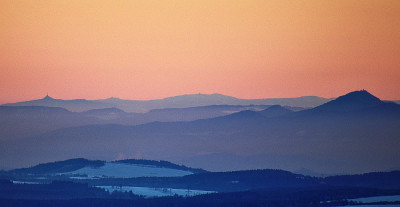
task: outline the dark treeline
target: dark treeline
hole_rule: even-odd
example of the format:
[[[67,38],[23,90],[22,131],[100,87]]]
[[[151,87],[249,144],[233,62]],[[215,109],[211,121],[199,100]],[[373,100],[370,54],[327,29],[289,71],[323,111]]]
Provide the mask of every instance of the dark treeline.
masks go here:
[[[366,187],[394,189],[400,189],[400,171],[394,171],[390,172],[375,172],[356,175],[351,175],[331,176],[324,179],[325,182],[332,185],[349,186]]]
[[[14,174],[40,174],[61,173],[74,171],[85,167],[100,167],[104,165],[106,161],[94,160],[89,160],[82,158],[78,158],[74,159],[71,159],[63,161],[52,162],[48,163],[40,164],[33,167],[25,168],[18,169],[10,171],[9,173]]]
[[[194,173],[203,173],[208,172],[205,170],[197,168],[193,168],[187,167],[183,165],[179,165],[166,161],[161,160],[159,161],[152,160],[136,159],[124,159],[126,160],[121,160],[115,161],[113,162],[119,163],[136,164],[143,165],[147,165],[161,167],[173,169],[188,171],[190,171]]]
[[[84,182],[94,186],[96,185],[117,186],[134,186],[143,187],[166,188],[192,189],[201,190],[208,190],[222,192],[230,192],[259,189],[280,188],[307,187],[314,186],[319,186],[321,183],[321,179],[292,173],[287,171],[279,170],[247,170],[249,171],[218,172],[194,174],[181,177],[151,177],[129,178],[112,178],[96,179],[80,180],[76,182]]]
[[[39,175],[47,175],[57,173],[62,173],[75,171],[80,169],[84,167],[92,167],[94,168],[103,166],[107,161],[95,160],[90,160],[82,158],[75,158],[62,161],[52,162],[40,164],[32,167],[17,169],[8,171],[0,171],[0,175],[18,175],[26,177],[32,174]],[[182,165],[178,165],[167,161],[159,160],[161,161],[138,159],[126,159],[124,160],[118,160],[112,162],[119,163],[134,164],[141,165],[145,165],[166,168],[188,171],[195,173],[204,173],[208,171],[196,168],[192,168]]]
[[[75,182],[84,182],[94,186],[98,185],[119,186],[132,186],[143,187],[166,188],[194,189],[199,190],[209,190],[221,192],[230,192],[259,189],[280,188],[306,187],[325,186],[365,187],[369,188],[400,189],[400,171],[384,172],[369,173],[357,175],[351,175],[331,176],[326,178],[305,176],[281,170],[250,170],[248,171],[220,172],[214,172],[188,175],[181,177],[151,177],[129,178],[108,178],[98,179],[80,180]]]
[[[195,207],[200,206],[217,206],[221,207],[230,206],[234,206],[238,207],[243,206],[326,206],[357,204],[344,199],[363,197],[374,195],[384,195],[399,194],[400,190],[383,190],[364,188],[353,188],[325,187],[323,188],[297,188],[287,189],[265,190],[238,192],[211,194],[192,197],[181,197],[177,196],[154,198],[126,197],[117,197],[111,194],[107,197],[90,198],[54,199],[43,200],[31,198],[29,199],[7,199],[9,198],[0,199],[1,206],[55,206],[59,207],[68,206],[116,206],[120,207],[129,206],[160,207],[167,206],[174,206],[178,207],[189,206]]]
[[[54,181],[49,184],[14,184],[8,180],[0,180],[0,199],[28,199],[34,200],[71,199],[92,198],[125,199],[129,199],[140,198],[140,196],[135,195],[129,192],[126,193],[122,192],[116,192],[111,194],[100,188],[91,187],[84,183],[77,183],[65,181]]]
[[[195,174],[181,177],[167,177],[117,178],[112,178],[77,180],[72,180],[65,176],[56,176],[50,179],[46,179],[47,184],[14,184],[8,179],[0,179],[0,206],[55,206],[59,207],[68,206],[144,206],[152,207],[157,206],[277,206],[328,206],[356,204],[358,203],[346,200],[362,197],[390,195],[400,195],[400,171],[368,173],[356,175],[333,176],[324,178],[305,176],[281,170],[250,170],[248,171],[220,172],[211,172]],[[109,193],[102,189],[93,187],[97,185],[150,187],[161,188],[171,188],[205,190],[217,191],[217,193],[188,197],[181,197],[177,196],[156,198],[146,198],[136,195],[131,192],[119,192]],[[395,204],[396,202],[375,203],[378,204]],[[40,179],[32,179],[31,182],[40,181]],[[5,177],[8,172],[3,172]],[[56,180],[61,178],[65,180]]]
[[[194,174],[181,177],[149,177],[127,178],[110,178],[88,179],[71,179],[66,175],[51,175],[46,177],[46,179],[36,179],[36,175],[23,174],[4,172],[0,176],[3,179],[48,183],[55,180],[59,180],[70,181],[89,184],[89,186],[130,186],[143,187],[166,188],[205,190],[224,192],[231,192],[261,189],[280,188],[309,187],[324,186],[335,186],[358,187],[393,189],[400,189],[400,171],[370,173],[355,175],[350,175],[332,176],[324,178],[320,177],[313,177],[296,174],[287,171],[266,169],[264,170],[255,170],[224,172],[210,172]]]

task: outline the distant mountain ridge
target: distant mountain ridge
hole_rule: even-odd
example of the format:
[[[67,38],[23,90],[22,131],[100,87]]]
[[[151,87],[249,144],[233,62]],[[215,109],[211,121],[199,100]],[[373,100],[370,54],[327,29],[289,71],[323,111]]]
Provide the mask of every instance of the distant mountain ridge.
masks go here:
[[[0,140],[16,140],[22,138],[22,137],[38,135],[45,132],[61,128],[94,124],[99,124],[104,123],[100,120],[89,116],[83,116],[78,113],[75,113],[59,107],[33,106],[0,106]]]
[[[32,136],[57,129],[78,126],[100,124],[113,124],[136,125],[158,121],[162,122],[189,121],[218,117],[223,116],[245,110],[251,110],[258,111],[263,110],[269,107],[268,105],[211,105],[209,106],[203,106],[184,108],[175,108],[155,109],[145,113],[130,113],[114,107],[110,108],[94,109],[82,112],[72,112],[60,107],[34,106],[0,106],[0,140],[13,140],[28,136]],[[302,110],[302,108],[296,107],[286,107],[295,110]]]
[[[59,107],[67,109],[67,110],[76,112],[79,111],[85,111],[93,109],[107,108],[111,108],[111,106],[105,103],[100,102],[96,101],[92,101],[83,99],[65,100],[59,99],[55,99],[51,97],[47,94],[44,98],[35,100],[21,102],[5,104],[1,105],[3,106],[38,106],[55,107]]]
[[[293,111],[287,108],[283,107],[279,105],[274,105],[264,110],[257,112],[259,113],[266,117],[270,117],[269,118],[273,117],[277,117],[281,116],[286,115],[293,112]]]
[[[5,104],[0,106],[0,140],[9,140],[18,139],[24,137],[37,135],[48,131],[62,128],[94,124],[115,124],[134,125],[147,123],[157,121],[165,122],[182,121],[191,121],[199,119],[204,119],[227,115],[244,110],[252,110],[257,111],[266,109],[270,105],[255,105],[250,103],[257,102],[270,102],[266,99],[252,100],[244,100],[218,94],[194,94],[165,98],[165,99],[145,101],[137,101],[123,100],[116,98],[112,98],[101,100],[86,100],[82,99],[68,100],[55,99],[47,95],[41,99],[11,104]],[[299,100],[304,98],[294,98],[292,99],[281,99],[287,102]],[[295,107],[285,106],[290,109],[297,110],[304,109],[296,105]],[[132,113],[132,111],[141,112],[147,113]],[[227,103],[242,103],[232,105]],[[272,102],[276,102],[275,98]]]
[[[144,113],[154,109],[173,108],[183,108],[213,105],[278,105],[294,107],[311,108],[320,105],[329,101],[331,99],[327,99],[314,96],[307,96],[295,98],[280,98],[258,99],[239,99],[234,97],[218,94],[192,94],[188,95],[185,95],[170,97],[162,99],[141,101],[135,100],[124,100],[116,98],[103,99],[99,100],[89,100],[81,99],[69,100],[55,99],[47,95],[44,98],[36,100],[5,104],[3,106],[38,106],[61,107],[74,112],[81,112],[94,109],[113,108],[117,108],[127,112],[140,113]]]

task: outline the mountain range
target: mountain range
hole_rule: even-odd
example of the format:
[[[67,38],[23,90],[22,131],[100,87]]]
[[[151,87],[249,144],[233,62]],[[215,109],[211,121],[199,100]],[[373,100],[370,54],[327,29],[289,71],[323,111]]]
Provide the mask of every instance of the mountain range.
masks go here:
[[[184,95],[155,100],[140,101],[138,100],[125,100],[116,98],[112,98],[97,100],[87,100],[83,99],[69,100],[55,99],[47,95],[41,99],[23,102],[4,104],[4,106],[36,106],[61,107],[73,112],[81,112],[94,109],[113,108],[117,108],[127,112],[138,113],[146,113],[153,109],[176,108],[183,108],[214,105],[279,105],[295,107],[308,108],[317,106],[327,102],[327,101],[332,100],[314,96],[307,96],[295,98],[281,98],[259,99],[239,99],[234,97],[218,94],[191,94],[189,95]]]
[[[287,107],[269,106],[257,111],[245,109],[241,111],[222,116],[188,121],[154,122],[139,125],[99,124],[84,125],[57,129],[32,136],[25,136],[15,140],[3,140],[0,149],[0,163],[5,167],[21,167],[38,163],[80,157],[109,160],[128,158],[162,159],[212,171],[220,171],[268,168],[295,171],[303,168],[320,173],[329,174],[356,173],[400,169],[400,139],[400,105],[390,102],[382,101],[366,91],[355,91],[314,108],[298,111],[294,111]],[[124,113],[117,109],[106,109],[106,113]],[[103,111],[90,111],[83,113],[96,114]]]
[[[135,125],[143,124],[157,121],[162,122],[192,121],[194,120],[212,118],[230,114],[245,110],[261,111],[271,106],[266,105],[212,105],[210,106],[204,106],[184,108],[175,108],[155,109],[145,113],[129,113],[117,108],[94,109],[83,112],[72,112],[60,107],[32,106],[0,106],[0,140],[16,140],[28,136],[38,135],[50,131],[63,128],[98,124],[112,124]],[[289,110],[303,110],[299,107],[285,107]]]

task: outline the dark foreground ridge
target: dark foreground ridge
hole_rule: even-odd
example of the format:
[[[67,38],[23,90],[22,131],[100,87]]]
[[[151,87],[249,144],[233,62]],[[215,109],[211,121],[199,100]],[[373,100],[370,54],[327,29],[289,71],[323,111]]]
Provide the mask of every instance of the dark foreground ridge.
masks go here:
[[[371,173],[357,175],[335,176],[323,178],[304,176],[280,170],[253,170],[249,171],[205,173],[191,175],[173,179],[169,178],[151,178],[123,179],[111,179],[67,181],[59,181],[55,180],[48,184],[13,184],[9,179],[0,179],[0,201],[3,206],[112,206],[219,206],[330,206],[357,204],[347,199],[365,197],[391,195],[400,195],[400,171]],[[140,179],[146,180],[150,183],[162,183],[164,179],[166,185],[186,185],[188,189],[192,187],[199,187],[203,184],[209,188],[213,185],[215,190],[220,189],[217,193],[208,194],[191,197],[176,196],[155,198],[146,198],[136,195],[132,192],[117,192],[109,193],[99,188],[93,187],[104,182],[114,182],[114,186],[129,185],[133,184],[137,186],[143,184]],[[223,189],[223,185],[237,185],[242,187]],[[378,202],[377,204],[395,204],[400,202]],[[126,182],[118,184],[121,180]]]

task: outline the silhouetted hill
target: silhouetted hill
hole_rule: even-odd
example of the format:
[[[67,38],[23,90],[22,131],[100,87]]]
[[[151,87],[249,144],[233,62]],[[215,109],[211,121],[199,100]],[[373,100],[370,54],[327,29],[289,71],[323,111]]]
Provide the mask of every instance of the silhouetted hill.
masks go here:
[[[360,90],[362,91],[355,91],[347,94],[343,96],[341,96],[334,100],[312,109],[313,111],[317,111],[322,112],[320,111],[335,112],[343,112],[359,110],[370,108],[377,106],[383,103],[380,99],[374,96],[365,90]]]
[[[228,115],[221,117],[216,118],[214,119],[230,121],[236,120],[234,121],[241,120],[249,120],[260,119],[264,119],[265,117],[257,112],[249,110],[244,110],[246,111],[242,111]]]
[[[33,106],[0,106],[0,140],[15,140],[24,137],[37,135],[48,131],[66,127],[79,126],[91,124],[99,124],[103,122],[93,117],[83,116],[80,114],[71,112],[63,108],[55,107]]]
[[[83,113],[90,114],[111,114],[109,113],[116,114],[122,114],[127,113],[122,110],[114,107],[110,107],[112,108],[95,109],[90,110]]]
[[[120,109],[113,107],[111,108],[97,109],[93,109],[85,112],[81,112],[82,115],[90,117],[94,117],[107,122],[116,123],[125,123],[125,121],[126,120],[131,118],[134,114],[130,114]],[[128,121],[126,121],[126,122],[130,122]]]
[[[261,114],[264,116],[269,118],[282,116],[294,112],[290,110],[279,105],[274,105],[264,110],[259,112]]]
[[[376,172],[360,174],[353,175],[349,175],[331,176],[324,179],[324,182],[330,185],[341,186],[364,187],[372,188],[395,189],[400,189],[400,171],[393,171],[391,172]]]
[[[0,106],[0,114],[1,112],[3,116],[9,115],[10,116],[28,116],[33,114],[35,115],[39,115],[47,113],[58,114],[67,114],[71,112],[63,108],[57,107],[53,107],[33,106]]]
[[[55,107],[59,107],[64,108],[70,111],[76,112],[85,111],[93,109],[107,108],[112,106],[105,103],[103,103],[95,101],[91,101],[83,99],[68,100],[56,99],[53,98],[47,95],[44,98],[36,100],[22,102],[14,103],[4,104],[4,106],[38,106]]]
[[[74,171],[80,169],[84,167],[100,167],[104,165],[105,161],[96,160],[96,161],[89,160],[81,158],[77,158],[75,159],[71,159],[63,161],[59,161],[48,163],[40,164],[32,167],[19,169],[14,170],[10,171],[11,173],[26,174],[49,174],[62,173]]]
[[[76,180],[105,179],[122,179],[142,177],[179,177],[196,173],[206,173],[207,171],[200,169],[190,168],[183,165],[177,165],[167,161],[142,160],[136,159],[132,159],[113,161],[109,162],[97,160],[89,160],[81,158],[39,164],[35,166],[27,168],[16,169],[8,171],[0,171],[0,178],[8,178],[8,179],[29,181],[30,180],[32,184],[39,183],[48,183],[52,180]]]
[[[356,119],[367,119],[363,122],[373,118],[373,119],[380,120],[384,122],[394,119],[398,118],[400,115],[400,105],[393,102],[388,102],[382,101],[368,92],[364,90],[360,91],[355,91],[347,94],[327,103],[312,109],[305,110],[292,114],[293,116],[302,117],[313,117],[315,116],[324,117],[327,119],[333,120],[337,117],[346,117],[348,121]]]
[[[147,113],[140,115],[147,120],[160,121],[166,122],[181,121],[192,121],[200,119],[205,119],[223,116],[242,111],[247,110],[260,111],[270,106],[267,105],[212,105],[208,106],[203,106],[184,108],[176,108],[154,109]]]

